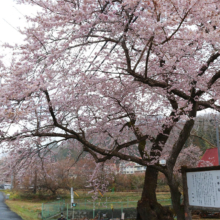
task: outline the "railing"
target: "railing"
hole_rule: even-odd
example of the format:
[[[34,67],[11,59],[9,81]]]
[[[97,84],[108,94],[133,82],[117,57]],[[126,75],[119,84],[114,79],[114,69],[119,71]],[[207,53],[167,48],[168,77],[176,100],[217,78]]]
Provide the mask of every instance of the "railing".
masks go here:
[[[65,204],[65,200],[60,200],[56,201],[48,203],[43,203],[42,206],[42,211],[41,215],[43,220],[46,219],[52,218],[52,217],[57,215],[64,211],[66,206]]]
[[[137,201],[112,202],[99,202],[95,201],[93,202],[89,202],[85,200],[75,201],[77,203],[76,207],[71,207],[71,205],[69,204],[65,204],[64,200],[60,200],[62,201],[57,201],[53,203],[47,203],[42,205],[42,218],[43,220],[57,218],[60,214],[62,212],[67,220],[74,219],[81,219],[85,218],[89,219],[93,219],[95,218],[100,219],[120,218],[120,220],[122,215],[126,216],[124,218],[135,219],[137,214],[136,212],[137,202]],[[158,202],[165,206],[171,206],[171,200],[169,199],[165,199],[163,200],[158,200]]]

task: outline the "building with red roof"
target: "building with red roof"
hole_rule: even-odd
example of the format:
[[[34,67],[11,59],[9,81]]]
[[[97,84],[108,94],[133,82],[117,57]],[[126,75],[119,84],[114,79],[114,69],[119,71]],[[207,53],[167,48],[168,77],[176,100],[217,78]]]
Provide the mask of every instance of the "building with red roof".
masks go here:
[[[202,157],[198,164],[198,167],[216,166],[220,165],[219,164],[218,157],[218,151],[217,147],[215,148],[207,149],[203,156]]]

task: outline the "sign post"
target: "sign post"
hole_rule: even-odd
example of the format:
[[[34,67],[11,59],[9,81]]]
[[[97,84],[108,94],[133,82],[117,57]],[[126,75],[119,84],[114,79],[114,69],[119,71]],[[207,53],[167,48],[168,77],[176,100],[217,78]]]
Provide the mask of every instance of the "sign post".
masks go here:
[[[183,189],[184,202],[185,216],[185,220],[189,220],[193,219],[191,217],[191,212],[189,208],[189,204],[188,191],[187,183],[186,170],[182,167],[182,173]]]
[[[73,187],[71,187],[71,206],[73,209],[72,215],[72,219],[74,219],[74,207],[73,206],[74,202],[74,198]]]
[[[220,166],[212,166],[214,167],[192,168],[182,167],[183,187],[184,200],[185,214],[185,220],[191,220],[191,210],[203,210],[213,212],[220,212]]]
[[[219,132],[218,125],[219,127],[218,123],[217,114],[215,119],[216,123],[216,136],[217,142],[218,156],[218,163],[220,166],[220,151],[219,138]]]
[[[74,198],[73,187],[71,187],[71,204],[74,203]]]
[[[112,220],[113,218],[113,214],[114,208],[112,203],[111,205],[112,215]]]

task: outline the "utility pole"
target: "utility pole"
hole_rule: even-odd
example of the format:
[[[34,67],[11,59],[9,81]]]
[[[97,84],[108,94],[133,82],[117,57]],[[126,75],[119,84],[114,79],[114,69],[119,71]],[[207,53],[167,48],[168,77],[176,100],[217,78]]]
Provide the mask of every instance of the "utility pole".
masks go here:
[[[220,166],[220,151],[219,138],[219,131],[218,126],[217,113],[216,115],[216,119],[215,117],[216,121],[215,119],[216,123],[216,136],[217,142],[218,156],[218,163]]]
[[[71,206],[73,210],[72,211],[72,219],[74,219],[74,206],[73,208],[74,200],[74,196],[73,187],[71,187]]]
[[[14,181],[14,177],[12,172],[11,177],[11,191],[14,187],[14,183],[13,185]]]

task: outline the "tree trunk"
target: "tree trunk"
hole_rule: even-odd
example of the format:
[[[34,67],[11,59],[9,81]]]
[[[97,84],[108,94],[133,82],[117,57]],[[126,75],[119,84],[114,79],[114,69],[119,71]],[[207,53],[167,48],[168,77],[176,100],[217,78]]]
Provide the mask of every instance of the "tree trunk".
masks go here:
[[[178,184],[175,179],[173,174],[173,170],[176,163],[177,157],[178,159],[179,154],[183,148],[186,141],[189,137],[194,124],[194,119],[196,116],[197,103],[193,102],[193,109],[191,113],[189,115],[190,119],[186,122],[180,133],[178,138],[174,145],[170,154],[170,158],[167,161],[167,178],[170,189],[173,207],[174,212],[177,217],[178,220],[183,220],[185,219],[184,214],[184,208],[185,207],[181,206],[180,201],[181,193],[180,193],[178,188]]]
[[[51,188],[52,195],[53,194],[55,197],[57,189],[52,190]]]
[[[157,201],[156,196],[157,179],[158,175],[158,171],[149,166],[148,165],[145,175],[145,180],[141,200],[138,201],[137,212],[137,220],[173,220],[173,214],[169,209],[169,208],[161,206]]]
[[[36,194],[37,192],[37,170],[35,170],[34,179],[34,183],[33,194]]]
[[[171,183],[169,186],[170,188],[172,203],[174,212],[177,217],[177,220],[185,220],[184,211],[184,206],[185,205],[181,204],[181,193],[179,191],[178,187],[175,183]]]

